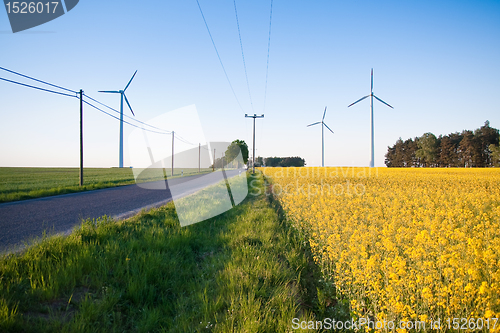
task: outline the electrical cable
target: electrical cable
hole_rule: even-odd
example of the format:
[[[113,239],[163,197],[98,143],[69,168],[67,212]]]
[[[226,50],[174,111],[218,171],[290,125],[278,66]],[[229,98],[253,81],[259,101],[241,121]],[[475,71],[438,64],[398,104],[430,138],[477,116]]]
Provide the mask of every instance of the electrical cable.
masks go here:
[[[171,132],[161,132],[155,131],[148,129],[143,128],[134,124],[128,122],[124,120],[121,120],[125,123],[132,126],[149,132],[166,135],[169,134],[171,134]],[[120,120],[119,118],[107,112],[84,100],[83,99],[83,103],[84,103],[113,118]]]
[[[235,13],[237,26],[240,44],[242,57],[247,86],[252,112],[254,112],[253,104],[249,83],[245,59],[240,30],[239,22],[236,4],[236,0],[233,0],[234,4]]]
[[[230,81],[225,68],[222,61],[210,31],[204,15],[199,2],[200,1],[196,0],[199,9],[206,27],[211,40],[219,60],[224,73],[232,91],[235,98],[241,110],[244,111],[242,107]]]
[[[194,144],[185,139],[179,135],[178,136],[177,131],[175,137],[175,138],[180,140],[180,141],[190,145],[197,145],[195,144]]]
[[[169,132],[165,130],[148,124],[139,120],[138,120],[135,118],[124,114],[122,115],[137,122],[155,129],[162,131]],[[95,99],[85,94],[82,94],[91,100],[111,110],[119,114],[120,114],[120,111],[117,110],[103,103],[102,103]]]
[[[161,132],[155,131],[145,128],[144,128],[123,120],[123,122],[134,127],[150,132],[159,134],[168,135],[172,134],[172,131],[168,131],[161,129],[160,130],[164,132]],[[119,118],[101,109],[86,101],[82,101],[92,107],[118,120],[120,120]],[[187,144],[194,145],[196,144],[194,144],[185,139],[179,135],[178,135],[176,131],[175,138],[176,139]],[[159,128],[154,127],[157,129]]]
[[[3,78],[0,77],[0,80],[39,90],[52,93],[71,97],[78,98],[78,92],[74,91],[40,80],[19,73],[0,67],[0,69],[10,72],[17,75],[21,76],[52,86],[56,87],[60,89],[75,93],[75,95],[72,95],[43,88],[38,87]],[[148,124],[127,115],[123,115],[134,121],[158,130],[160,131],[156,131],[141,127],[124,120],[121,120],[125,123],[134,127],[150,132],[160,134],[168,135],[172,133],[172,131],[168,131]],[[120,120],[121,119],[84,100],[82,102],[111,117],[115,119]],[[82,95],[97,103],[117,113],[121,113],[119,111],[85,94]],[[178,135],[177,134],[176,138],[187,144],[195,145],[187,140]]]
[[[76,94],[77,92],[66,88],[49,83],[32,77],[16,72],[2,67],[0,67],[0,69],[17,75],[45,84],[51,86],[67,91],[71,92]]]
[[[272,18],[272,10],[273,0],[271,0],[270,18],[269,23],[269,31],[268,44],[267,59],[266,72],[265,89],[264,96],[264,100],[263,113],[265,110],[267,94],[268,75],[269,63],[270,44],[271,40],[271,36]]]
[[[6,81],[12,83],[36,89],[61,95],[72,97],[77,97],[76,95],[72,95],[55,91],[47,89],[37,87],[22,83],[15,81],[10,80],[3,78],[0,77],[0,80]]]

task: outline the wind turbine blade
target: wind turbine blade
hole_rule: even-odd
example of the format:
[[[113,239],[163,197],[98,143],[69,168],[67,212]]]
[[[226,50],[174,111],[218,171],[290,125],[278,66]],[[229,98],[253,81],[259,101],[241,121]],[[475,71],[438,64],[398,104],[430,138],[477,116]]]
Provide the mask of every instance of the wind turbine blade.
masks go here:
[[[106,93],[121,93],[118,91],[99,91],[97,92]]]
[[[136,70],[129,82],[123,91],[125,91],[128,87],[132,81],[135,76],[137,72],[137,70]]]
[[[371,70],[371,92],[373,92],[373,67]]]
[[[325,117],[327,108],[325,105],[325,108],[322,120],[323,121]]]
[[[323,122],[323,125],[325,125],[327,129],[328,128],[333,134],[334,132],[326,125],[327,124]]]
[[[131,107],[130,103],[129,103],[127,98],[125,94],[123,94],[123,98],[124,97],[126,102],[130,109],[130,110],[134,116],[135,116],[135,115]]]
[[[377,96],[373,95],[373,97],[374,97],[379,101],[388,106],[389,106],[389,107],[394,109],[392,106],[378,98]]]
[[[321,122],[317,122],[309,125],[307,125],[307,127],[319,124],[323,123]]]
[[[371,95],[368,95],[364,97],[349,105],[348,107],[349,107],[361,101],[370,96]]]

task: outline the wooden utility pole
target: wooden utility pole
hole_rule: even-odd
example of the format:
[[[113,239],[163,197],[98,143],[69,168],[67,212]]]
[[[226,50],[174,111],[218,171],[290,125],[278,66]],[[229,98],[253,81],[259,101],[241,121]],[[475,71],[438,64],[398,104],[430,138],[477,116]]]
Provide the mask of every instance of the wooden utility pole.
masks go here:
[[[82,99],[83,94],[83,90],[80,89],[79,96],[80,94],[80,160],[79,181],[79,186],[83,186],[83,158],[83,97]]]
[[[216,159],[215,155],[216,149],[214,148],[213,163],[213,172],[215,169],[215,163]]]
[[[263,118],[264,116],[264,114],[258,116],[255,114],[252,116],[248,116],[246,113],[244,117],[253,118],[253,147],[252,166],[252,173],[255,173],[255,119],[258,118]]]
[[[172,163],[171,176],[174,176],[174,131],[172,131]]]
[[[199,174],[201,171],[200,172],[201,161],[201,143],[199,143]]]

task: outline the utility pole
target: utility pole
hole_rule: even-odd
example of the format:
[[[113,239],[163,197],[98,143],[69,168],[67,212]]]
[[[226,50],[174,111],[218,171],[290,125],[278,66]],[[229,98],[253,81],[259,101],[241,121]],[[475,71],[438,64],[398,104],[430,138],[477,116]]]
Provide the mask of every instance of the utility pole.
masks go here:
[[[79,93],[80,101],[80,165],[79,182],[79,186],[83,186],[83,98],[82,100],[83,91],[81,88]]]
[[[200,170],[201,159],[201,143],[199,143],[199,174],[201,171],[200,172],[201,168]]]
[[[253,118],[253,147],[252,166],[252,173],[255,173],[255,119],[258,118],[263,118],[264,116],[264,114],[263,114],[259,116],[255,114],[250,116],[246,114],[245,113],[245,117],[249,118]]]
[[[216,149],[214,148],[213,163],[213,171],[214,173],[215,165],[215,159],[216,161],[215,155]]]
[[[174,131],[172,131],[172,157],[171,176],[174,176]]]

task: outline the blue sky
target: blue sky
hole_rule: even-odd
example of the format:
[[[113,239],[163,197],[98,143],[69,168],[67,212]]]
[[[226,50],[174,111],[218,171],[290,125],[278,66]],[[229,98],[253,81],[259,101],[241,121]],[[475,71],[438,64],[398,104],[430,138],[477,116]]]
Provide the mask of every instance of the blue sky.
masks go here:
[[[404,139],[432,132],[436,135],[480,127],[487,119],[495,128],[500,128],[500,5],[499,1],[274,1],[266,108],[263,110],[270,1],[236,1],[253,105],[252,111],[246,83],[233,4],[230,0],[209,1],[199,0],[218,50],[242,108],[238,104],[224,75],[195,1],[81,1],[73,10],[55,20],[26,31],[12,34],[5,10],[0,9],[0,66],[76,90],[82,89],[91,96],[114,107],[119,108],[119,96],[100,94],[96,91],[123,89],[135,70],[139,72],[126,93],[137,118],[146,121],[173,110],[195,103],[207,141],[245,140],[252,147],[252,120],[243,118],[245,113],[265,113],[265,118],[257,121],[257,156],[302,156],[310,167],[321,164],[321,127],[306,128],[306,125],[320,120],[324,107],[328,106],[326,122],[335,134],[325,133],[325,166],[367,166],[370,158],[370,127],[369,100],[364,101],[348,109],[347,105],[368,94],[370,87],[370,69],[374,68],[374,94],[394,106],[394,110],[379,103],[375,103],[375,166],[383,166],[386,149],[400,137]],[[79,162],[79,112],[77,99],[40,92],[0,81],[0,166],[77,166]],[[85,165],[99,167],[117,166],[119,122],[86,106],[85,111]],[[133,129],[125,125],[125,165],[130,165],[126,138]],[[14,75],[0,71],[0,77],[18,80]],[[189,139],[190,133],[180,133]]]

